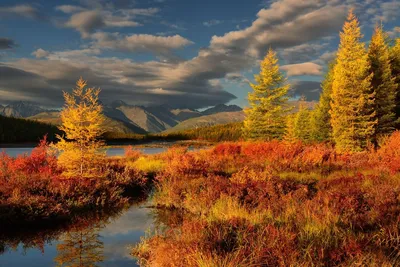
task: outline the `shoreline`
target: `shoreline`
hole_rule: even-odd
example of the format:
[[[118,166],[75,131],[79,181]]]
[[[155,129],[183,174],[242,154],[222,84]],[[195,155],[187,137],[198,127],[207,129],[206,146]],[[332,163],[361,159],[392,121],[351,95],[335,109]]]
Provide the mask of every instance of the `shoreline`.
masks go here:
[[[202,146],[209,146],[215,144],[215,143],[207,141],[197,140],[179,140],[149,141],[117,141],[113,140],[111,141],[106,141],[106,147],[123,147],[131,145],[137,147],[167,147],[175,145]],[[36,147],[38,143],[29,142],[25,143],[10,143],[0,144],[0,150],[8,148],[32,148]]]

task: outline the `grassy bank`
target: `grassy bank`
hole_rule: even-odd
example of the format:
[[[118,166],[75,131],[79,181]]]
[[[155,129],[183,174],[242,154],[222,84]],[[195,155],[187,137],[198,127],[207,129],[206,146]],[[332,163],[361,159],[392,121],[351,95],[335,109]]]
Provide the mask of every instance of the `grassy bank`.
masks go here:
[[[76,177],[66,178],[62,176],[62,171],[57,165],[57,158],[49,152],[49,146],[43,141],[30,155],[23,155],[13,158],[4,153],[0,153],[0,227],[20,225],[42,224],[48,221],[57,221],[68,220],[72,216],[89,211],[121,207],[127,204],[134,197],[147,190],[153,174],[145,168],[138,164],[134,165],[131,163],[143,156],[137,151],[133,157],[128,150],[126,158],[106,158],[101,164],[103,177],[89,178]]]
[[[271,142],[267,143],[231,143],[221,144],[212,149],[194,152],[175,149],[155,157],[165,164],[160,167],[156,180],[154,202],[162,211],[175,210],[182,214],[174,219],[160,212],[159,220],[163,226],[135,247],[131,253],[145,266],[397,266],[400,262],[400,155],[398,151],[400,144],[400,133],[396,132],[379,150],[350,154],[338,154],[332,147],[323,144],[305,145],[298,143]]]

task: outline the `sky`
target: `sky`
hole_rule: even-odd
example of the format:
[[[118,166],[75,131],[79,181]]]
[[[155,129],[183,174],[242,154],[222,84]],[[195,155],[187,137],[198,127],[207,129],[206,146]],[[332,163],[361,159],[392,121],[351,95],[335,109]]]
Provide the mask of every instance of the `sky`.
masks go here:
[[[89,86],[101,88],[101,99],[105,104],[117,100],[122,100],[129,104],[148,106],[165,104],[175,108],[188,108],[197,109],[222,104],[236,104],[242,107],[247,106],[247,93],[252,90],[248,83],[254,81],[254,74],[259,73],[259,64],[269,48],[276,50],[281,68],[292,86],[291,97],[303,95],[309,100],[318,100],[321,82],[329,62],[334,58],[338,45],[340,32],[349,9],[353,8],[360,20],[365,43],[369,40],[376,24],[381,23],[392,38],[400,37],[400,1],[396,0],[204,0],[85,0],[59,1],[37,0],[30,1],[0,0],[0,103],[6,104],[13,101],[27,101],[47,107],[61,107],[63,102],[62,91],[71,91],[80,75],[87,81]]]

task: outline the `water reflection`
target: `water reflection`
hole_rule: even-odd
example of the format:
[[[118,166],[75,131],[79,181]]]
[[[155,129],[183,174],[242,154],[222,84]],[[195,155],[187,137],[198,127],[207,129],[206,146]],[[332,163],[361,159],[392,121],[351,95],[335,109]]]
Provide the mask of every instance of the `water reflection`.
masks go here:
[[[104,261],[104,243],[99,239],[100,237],[99,232],[102,227],[104,227],[99,224],[96,224],[84,229],[76,231],[71,231],[64,234],[61,239],[61,243],[57,244],[57,255],[54,259],[58,266],[73,267],[80,267],[99,266],[96,264]]]
[[[5,152],[10,156],[15,157],[19,155],[28,154],[30,154],[33,148],[34,147],[16,148],[1,148],[0,146],[0,152],[6,151]],[[110,147],[106,149],[106,152],[107,156],[120,156],[124,155],[125,147],[123,146],[119,146],[121,147]],[[150,155],[151,154],[155,154],[163,152],[168,148],[166,147],[145,147],[143,148],[138,148],[138,150],[142,151],[142,153]]]
[[[145,201],[127,208],[99,213],[85,214],[72,219],[68,222],[60,223],[54,223],[27,228],[7,229],[0,229],[0,267],[17,266],[85,266],[136,266],[136,260],[130,256],[129,246],[134,245],[152,225],[152,215],[149,209],[143,207]]]

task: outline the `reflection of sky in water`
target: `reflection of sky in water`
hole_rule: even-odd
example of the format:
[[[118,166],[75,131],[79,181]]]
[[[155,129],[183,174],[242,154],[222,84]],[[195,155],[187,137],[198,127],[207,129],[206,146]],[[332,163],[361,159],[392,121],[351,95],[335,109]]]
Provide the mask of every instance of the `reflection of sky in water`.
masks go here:
[[[14,157],[18,155],[27,153],[28,155],[32,150],[34,148],[30,147],[32,148],[0,148],[0,152],[4,151],[10,156]],[[148,147],[144,148],[137,149],[143,152],[141,153],[148,154],[155,154],[163,152],[168,148],[165,147]],[[107,149],[107,155],[110,156],[119,156],[124,155],[124,147],[112,147]]]
[[[97,264],[100,266],[135,266],[136,261],[129,254],[130,252],[129,247],[140,241],[140,237],[144,235],[145,231],[151,227],[152,223],[152,217],[149,209],[134,206],[127,210],[119,218],[110,219],[109,223],[104,228],[100,230],[100,239],[104,244],[104,261]],[[39,267],[50,266],[55,266],[54,258],[59,254],[56,247],[61,241],[55,240],[50,243],[45,245],[44,254],[38,249],[28,249],[24,252],[22,245],[18,246],[17,250],[9,250],[0,256],[0,267],[6,267],[35,266]]]

